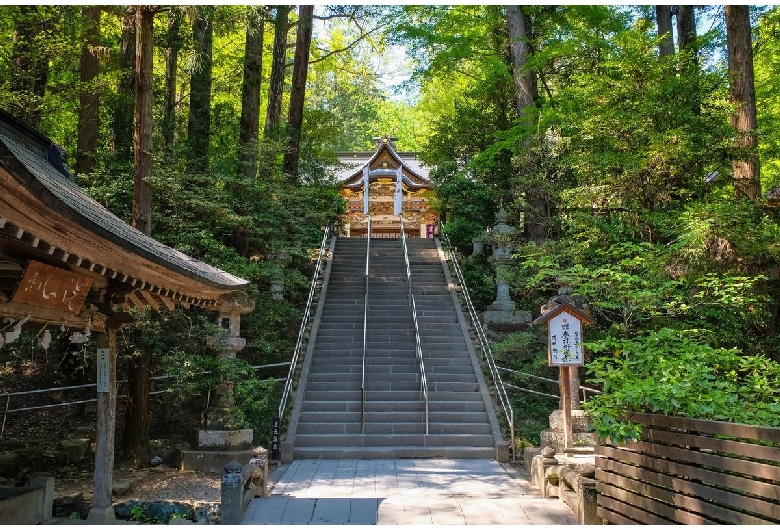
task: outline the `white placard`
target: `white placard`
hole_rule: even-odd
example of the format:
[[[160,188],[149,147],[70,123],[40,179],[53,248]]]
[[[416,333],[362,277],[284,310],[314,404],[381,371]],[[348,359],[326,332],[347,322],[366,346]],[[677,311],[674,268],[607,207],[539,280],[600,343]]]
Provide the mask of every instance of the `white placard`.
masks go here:
[[[548,321],[549,355],[549,362],[550,366],[578,366],[583,364],[583,356],[581,323],[579,319],[565,310],[560,313]]]
[[[108,393],[110,387],[109,364],[109,358],[110,352],[109,348],[97,348],[97,393]]]

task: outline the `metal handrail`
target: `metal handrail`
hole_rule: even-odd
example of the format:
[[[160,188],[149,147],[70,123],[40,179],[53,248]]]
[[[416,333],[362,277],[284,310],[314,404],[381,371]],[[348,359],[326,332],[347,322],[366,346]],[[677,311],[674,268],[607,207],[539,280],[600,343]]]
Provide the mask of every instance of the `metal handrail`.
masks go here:
[[[324,231],[312,280],[306,306],[303,315],[296,344],[290,364],[290,368],[288,374],[284,387],[278,411],[278,417],[280,421],[283,419],[287,401],[292,389],[293,380],[297,363],[302,350],[305,339],[305,334],[311,312],[311,310],[316,292],[318,280],[322,267],[331,230],[330,226],[327,226]]]
[[[408,248],[402,218],[400,220],[400,232],[406,269],[409,303],[412,310],[412,316],[415,333],[416,351],[416,355],[420,371],[421,383],[421,391],[423,394],[425,406],[425,435],[429,434],[429,398],[427,380],[421,344],[415,299],[411,287],[411,275],[410,264],[408,256]]]
[[[461,287],[461,292],[475,331],[480,343],[482,354],[482,358],[488,366],[498,398],[499,404],[503,410],[509,425],[510,430],[512,458],[515,459],[515,431],[514,412],[508,397],[505,386],[494,360],[493,354],[488,341],[470,297],[466,283],[454,250],[447,235],[443,229],[443,223],[439,225],[439,237],[446,247],[458,281]]]
[[[370,253],[371,231],[371,217],[369,214],[367,224],[367,234],[365,276],[364,299],[363,345],[362,366],[361,395],[361,434],[365,434],[365,413],[366,391],[366,359],[367,345],[368,323],[369,297],[369,273]]]
[[[498,370],[520,375],[526,377],[535,379],[551,383],[560,386],[560,381],[543,377],[504,367],[498,366]],[[590,392],[594,394],[601,394],[602,392],[598,390],[580,385],[580,390],[582,391],[583,397],[582,401],[583,403],[587,401],[587,392]],[[507,384],[506,386],[530,393],[534,393],[558,398],[561,396],[554,396],[550,394],[544,394],[527,389]]]

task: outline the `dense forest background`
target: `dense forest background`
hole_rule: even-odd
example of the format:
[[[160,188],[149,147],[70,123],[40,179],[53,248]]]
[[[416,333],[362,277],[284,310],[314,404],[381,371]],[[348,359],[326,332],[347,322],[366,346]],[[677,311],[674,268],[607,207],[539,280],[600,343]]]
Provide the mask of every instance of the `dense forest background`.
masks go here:
[[[214,331],[206,315],[180,311],[142,318],[121,340],[129,375],[165,371],[176,375],[182,399],[204,393],[222,372],[237,380],[235,425],[255,427],[259,442],[266,440],[278,393],[272,373],[259,376],[249,365],[287,361],[295,339],[311,266],[310,249],[318,247],[322,226],[336,223],[345,207],[330,173],[338,150],[371,150],[373,135],[396,135],[399,149],[417,151],[430,167],[447,232],[464,255],[469,286],[483,305],[492,301],[494,271],[483,255],[471,255],[472,240],[486,240],[499,208],[517,228],[511,280],[512,295],[520,307],[536,312],[564,281],[598,322],[587,331],[587,383],[605,391],[587,404],[601,435],[631,436],[636,427],[618,420],[629,409],[780,426],[780,343],[777,333],[780,235],[775,207],[780,196],[779,8],[738,6],[171,6],[0,6],[0,106],[49,136],[63,148],[76,181],[108,209],[160,241],[251,281],[257,309],[241,322],[248,345],[233,365],[218,367],[206,337]],[[545,346],[533,331],[508,335],[496,347],[504,366],[545,374]],[[516,401],[524,439],[533,443],[553,402],[525,395]],[[125,429],[125,456],[148,462],[148,429]],[[31,337],[0,349],[4,361],[28,359],[37,342]],[[273,280],[285,281],[285,298],[276,301],[268,288]],[[74,349],[63,335],[49,348],[65,356]],[[143,404],[129,400],[127,413],[131,418]],[[408,71],[403,85],[391,82]]]

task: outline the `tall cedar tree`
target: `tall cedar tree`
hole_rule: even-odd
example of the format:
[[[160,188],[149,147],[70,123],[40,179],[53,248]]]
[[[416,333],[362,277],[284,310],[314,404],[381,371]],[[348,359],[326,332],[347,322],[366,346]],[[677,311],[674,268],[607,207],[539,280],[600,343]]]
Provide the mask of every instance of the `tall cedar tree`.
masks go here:
[[[281,123],[281,113],[285,74],[287,39],[289,28],[288,16],[291,10],[291,6],[275,6],[274,37],[268,99],[267,104],[267,111],[264,132],[265,138],[273,138]]]
[[[692,52],[694,57],[697,55],[696,44],[696,28],[695,5],[676,5],[677,19],[678,49],[681,51],[686,49]]]
[[[290,99],[288,111],[288,144],[284,156],[283,168],[284,172],[293,183],[298,180],[297,174],[300,155],[299,151],[304,107],[307,74],[313,26],[313,5],[300,5],[299,10],[299,15]]]
[[[118,161],[125,162],[132,162],[134,97],[135,85],[134,78],[136,46],[135,7],[131,6],[123,11],[121,38],[121,48],[118,60],[119,77],[113,112],[113,130],[115,155]]]
[[[730,121],[738,136],[735,145],[744,151],[732,164],[735,190],[737,198],[744,197],[755,201],[760,193],[760,169],[757,148],[758,143],[756,133],[757,123],[753,63],[753,55],[749,9],[748,5],[728,5],[725,9],[726,28],[727,32],[728,70],[730,82],[730,100],[737,106]]]
[[[247,6],[247,22],[244,67],[242,90],[240,131],[239,140],[239,175],[248,180],[257,177],[257,157],[259,134],[261,91],[262,56],[265,9],[261,6]]]
[[[163,146],[167,148],[172,146],[175,139],[176,117],[175,113],[178,61],[178,56],[183,44],[181,31],[184,13],[181,8],[173,6],[168,11],[168,29],[166,33],[166,45],[165,52],[166,66],[165,89],[165,104],[162,125],[162,138]]]
[[[10,82],[10,90],[16,93],[17,98],[11,108],[13,114],[34,128],[39,128],[42,114],[43,99],[48,81],[49,69],[49,58],[45,48],[39,44],[51,31],[54,24],[51,11],[52,7],[46,6],[23,5],[14,7],[14,30],[12,48],[12,70]]]
[[[662,56],[674,55],[674,45],[672,29],[672,10],[670,5],[655,5],[656,16],[656,20],[659,38],[661,38],[659,45],[659,54]]]
[[[75,172],[80,173],[89,173],[94,169],[99,127],[99,111],[100,99],[98,91],[92,86],[92,82],[99,74],[98,48],[100,43],[100,25],[102,8],[98,6],[83,6],[82,11],[82,29],[83,33],[80,63],[79,118]]]
[[[213,6],[196,6],[193,24],[193,37],[195,56],[190,85],[190,103],[188,125],[188,139],[190,151],[190,158],[187,164],[187,171],[193,173],[204,173],[208,167],[208,151],[210,136],[212,69],[213,60],[212,53],[213,31]]]
[[[517,113],[522,117],[527,109],[533,106],[536,93],[536,77],[534,72],[526,71],[526,67],[531,51],[529,43],[530,35],[530,21],[521,5],[507,5],[507,25],[515,90],[515,98]]]
[[[149,6],[137,6],[136,17],[135,105],[134,116],[135,125],[134,136],[134,167],[133,226],[146,235],[151,235],[151,189],[147,181],[152,169],[152,107],[153,67],[153,30],[154,8]],[[147,465],[151,456],[149,428],[150,411],[149,394],[151,390],[151,350],[145,349],[131,356],[128,369],[128,383],[125,424],[123,440],[124,454],[137,467]]]

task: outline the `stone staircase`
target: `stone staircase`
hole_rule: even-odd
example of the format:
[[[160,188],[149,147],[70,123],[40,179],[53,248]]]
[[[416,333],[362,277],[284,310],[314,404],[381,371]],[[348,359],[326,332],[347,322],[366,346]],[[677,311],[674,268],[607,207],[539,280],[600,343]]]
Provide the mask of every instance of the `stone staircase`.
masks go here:
[[[287,440],[292,449],[291,459],[332,458],[496,458],[496,447],[500,439],[497,423],[481,373],[466,341],[435,241],[431,239],[408,239],[409,256],[429,392],[429,431],[425,434],[424,405],[416,356],[412,312],[408,302],[405,265],[400,239],[372,239],[369,274],[369,303],[366,366],[365,430],[361,435],[361,390],[363,343],[364,285],[366,238],[338,238],[322,297],[317,326],[312,335],[313,346],[304,364]]]

